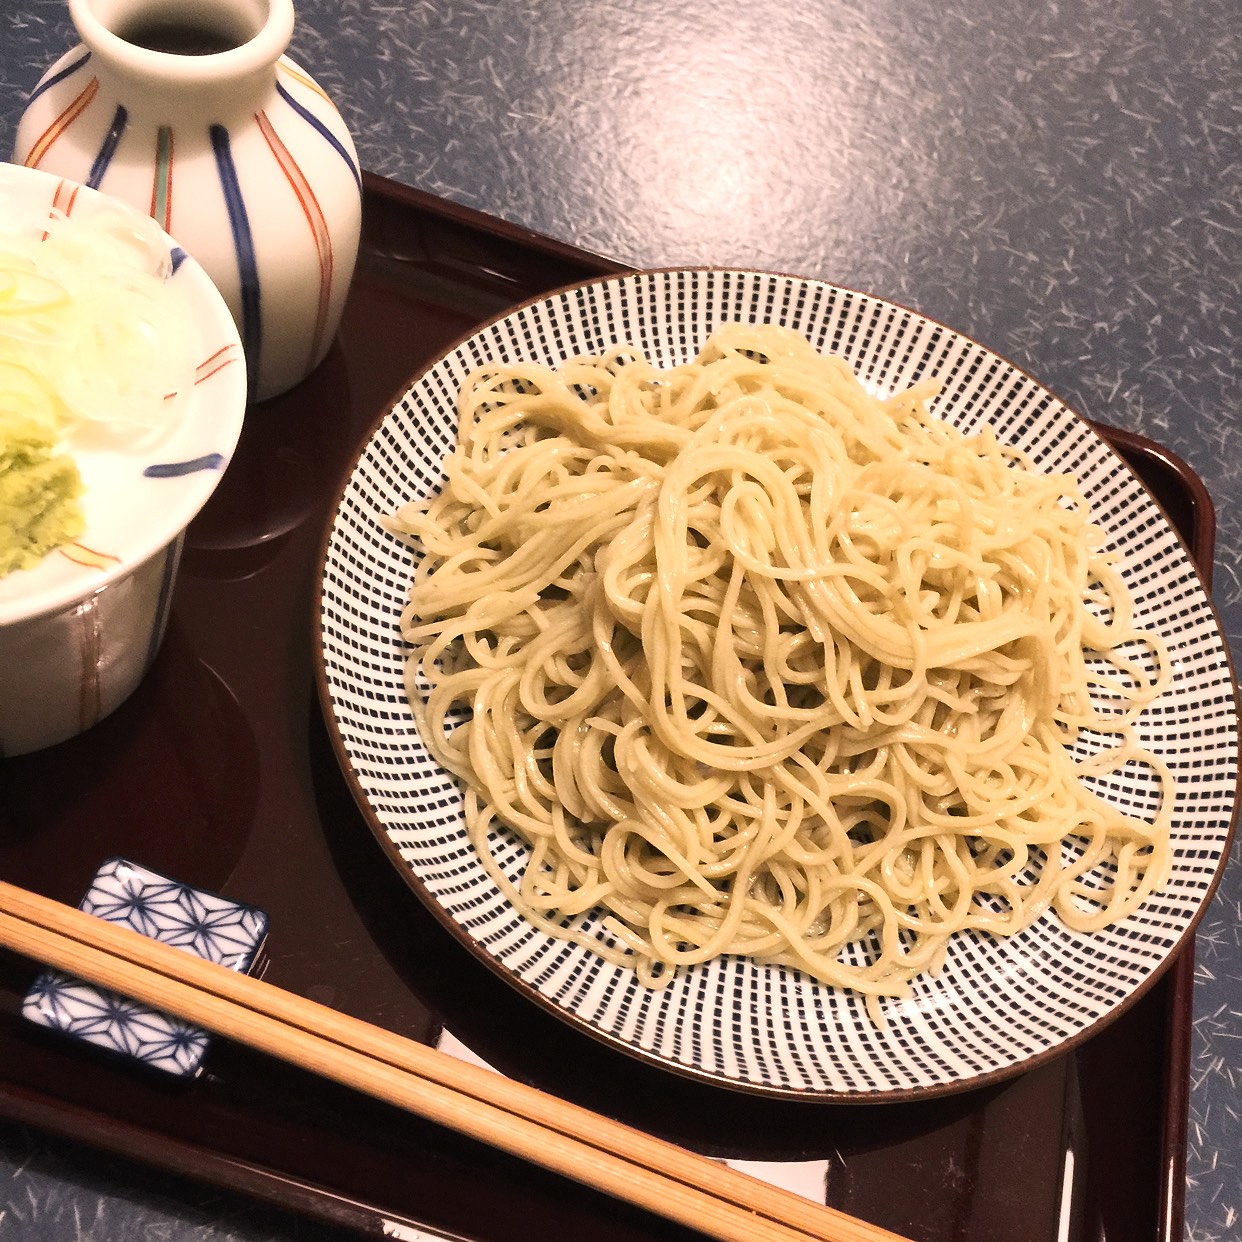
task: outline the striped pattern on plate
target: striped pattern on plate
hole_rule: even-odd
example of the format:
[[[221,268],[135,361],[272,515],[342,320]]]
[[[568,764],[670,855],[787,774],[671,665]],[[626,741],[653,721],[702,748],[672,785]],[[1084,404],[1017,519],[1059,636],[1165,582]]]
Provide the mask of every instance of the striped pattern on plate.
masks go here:
[[[639,273],[573,287],[515,310],[472,335],[416,380],[367,441],[339,500],[326,542],[320,601],[321,686],[328,723],[348,780],[372,828],[416,892],[476,954],[536,1002],[631,1054],[713,1082],[761,1092],[851,1100],[895,1099],[960,1090],[1007,1076],[1078,1042],[1146,990],[1194,928],[1226,859],[1237,807],[1238,711],[1230,658],[1213,608],[1184,546],[1135,474],[1089,425],[1025,373],[970,339],[890,302],[816,281],[754,272],[686,270]],[[1140,621],[1166,637],[1175,663],[1174,687],[1142,716],[1140,738],[1169,762],[1176,780],[1173,875],[1165,891],[1121,924],[1091,936],[1070,933],[1051,914],[1007,940],[957,935],[939,975],[917,979],[910,999],[887,1004],[885,1026],[873,1025],[859,996],[815,983],[795,970],[729,957],[686,970],[660,991],[639,987],[630,971],[609,965],[589,949],[550,939],[518,917],[496,891],[467,841],[457,785],[430,759],[416,732],[403,689],[404,649],[397,625],[411,573],[411,550],[381,527],[380,517],[441,485],[441,461],[456,441],[456,391],[469,372],[483,363],[524,359],[550,364],[626,340],[665,367],[690,360],[717,323],[738,319],[780,322],[805,334],[818,349],[843,354],[864,381],[887,393],[933,373],[944,387],[933,408],[966,431],[989,421],[1002,441],[1021,448],[1049,472],[1074,472],[1097,518],[1121,550]],[[1140,814],[1153,795],[1142,779],[1111,782],[1105,795]],[[496,850],[511,876],[520,873],[527,851],[516,839],[501,839]]]

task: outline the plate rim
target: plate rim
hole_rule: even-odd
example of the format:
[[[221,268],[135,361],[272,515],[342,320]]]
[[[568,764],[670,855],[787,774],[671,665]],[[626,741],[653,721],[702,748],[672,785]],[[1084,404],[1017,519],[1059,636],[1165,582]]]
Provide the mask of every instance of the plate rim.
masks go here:
[[[315,583],[311,601],[314,674],[318,699],[333,753],[356,806],[382,851],[423,906],[462,948],[525,998],[593,1040],[642,1062],[696,1082],[762,1098],[804,1101],[835,1106],[923,1101],[994,1087],[1073,1051],[1118,1019],[1148,994],[1194,941],[1198,927],[1215,897],[1230,860],[1242,811],[1242,697],[1232,648],[1208,582],[1188,541],[1148,485],[1095,423],[1018,363],[967,333],[899,301],[822,278],[757,267],[700,264],[642,267],[571,282],[514,303],[439,348],[430,362],[418,365],[382,406],[357,442],[333,491],[315,562]],[[597,286],[630,280],[696,274],[730,274],[814,285],[894,309],[951,334],[997,360],[1053,398],[1120,465],[1145,494],[1180,547],[1187,567],[1199,588],[1222,650],[1234,707],[1233,797],[1219,862],[1181,936],[1137,985],[1085,1026],[1047,1048],[982,1073],[921,1086],[859,1090],[824,1089],[730,1077],[666,1057],[610,1033],[549,999],[513,971],[455,920],[402,855],[372,807],[341,736],[325,659],[325,585],[327,562],[343,501],[367,447],[416,385],[471,339],[525,310]],[[1198,480],[1198,476],[1177,454],[1140,433],[1109,427],[1138,445],[1150,446]],[[1213,531],[1215,527],[1215,505],[1200,479],[1201,499],[1207,502]]]

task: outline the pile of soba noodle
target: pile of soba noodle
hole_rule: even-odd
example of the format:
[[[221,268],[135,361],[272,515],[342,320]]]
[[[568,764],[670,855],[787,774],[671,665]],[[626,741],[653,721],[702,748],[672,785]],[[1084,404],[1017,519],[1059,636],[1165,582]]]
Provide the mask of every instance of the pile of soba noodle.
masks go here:
[[[730,324],[718,329],[693,363],[662,372],[626,347],[550,369],[533,364],[485,367],[461,391],[459,442],[439,496],[405,507],[392,522],[422,549],[401,628],[412,648],[407,683],[420,733],[436,759],[463,782],[469,834],[498,886],[526,918],[552,936],[580,940],[658,986],[678,967],[731,953],[788,965],[871,998],[904,994],[913,975],[937,967],[954,932],[1015,933],[1051,907],[1071,929],[1094,930],[1126,915],[1163,882],[1168,866],[1168,771],[1136,745],[1131,723],[1167,677],[1160,642],[1132,628],[1130,599],[1070,477],[1041,474],[986,430],[968,437],[928,413],[931,384],[882,400],[868,394],[846,364],[784,328]],[[1128,769],[1156,789],[1152,822],[1123,815],[1080,779]],[[530,859],[517,885],[505,877],[488,846],[498,821],[530,844]],[[587,911],[599,914],[604,932],[582,928]]]

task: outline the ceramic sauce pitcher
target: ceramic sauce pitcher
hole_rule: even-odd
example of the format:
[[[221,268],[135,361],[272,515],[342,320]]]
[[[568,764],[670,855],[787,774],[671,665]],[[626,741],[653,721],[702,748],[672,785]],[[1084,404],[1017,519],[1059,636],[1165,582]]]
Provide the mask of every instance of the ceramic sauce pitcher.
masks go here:
[[[355,147],[335,106],[307,73],[284,55],[295,24],[290,0],[68,0],[69,13],[82,42],[51,66],[35,88],[18,128],[13,161],[62,175],[118,197],[148,212],[209,273],[234,315],[246,354],[252,400],[263,400],[287,390],[308,375],[325,356],[338,326],[357,256],[361,214],[361,180]]]

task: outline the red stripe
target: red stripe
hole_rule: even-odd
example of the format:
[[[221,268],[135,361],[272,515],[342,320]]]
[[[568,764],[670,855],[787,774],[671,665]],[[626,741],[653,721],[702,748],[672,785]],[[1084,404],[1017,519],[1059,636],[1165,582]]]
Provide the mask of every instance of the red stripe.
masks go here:
[[[240,347],[234,342],[223,346],[196,367],[193,384],[198,385],[242,357]],[[163,400],[168,401],[178,397],[178,391],[165,393]]]
[[[70,216],[74,208],[80,187],[76,183],[72,183],[66,180],[62,180],[58,183],[53,202],[54,208],[66,216]],[[68,196],[67,203],[65,199],[66,193]]]
[[[313,362],[319,351],[327,321],[333,272],[333,256],[331,239],[326,220],[315,196],[303,173],[275,131],[265,113],[261,111],[255,115],[260,129],[300,204],[316,245],[320,271],[320,286],[315,328],[309,353],[309,362]]]
[[[222,346],[213,354],[199,364],[196,370],[201,372],[204,368],[208,366],[221,356],[231,350],[236,350],[237,346],[233,342]]]
[[[24,160],[25,167],[36,168],[50,148],[91,103],[98,91],[99,83],[97,78],[92,78],[86,87],[61,113],[38,138]]]
[[[225,359],[211,370],[205,373],[197,373],[194,383],[196,385],[205,381],[232,363],[238,360],[237,356],[232,356]]]
[[[73,542],[62,546],[57,550],[75,564],[86,567],[95,568],[103,568],[109,563],[119,563],[120,558],[114,555],[98,552],[79,542]],[[74,554],[74,552],[87,554],[84,556]]]
[[[228,365],[240,359],[240,347],[233,342],[222,347],[197,366],[194,381],[196,385],[206,380]]]
[[[62,179],[58,183],[54,193],[49,218],[54,220],[61,216],[67,217],[71,215],[77,197],[79,186]],[[50,233],[45,229],[40,240],[46,241]],[[65,201],[66,192],[68,194],[67,205]]]
[[[174,131],[170,127],[168,138],[168,148],[167,181],[165,191],[165,215],[163,227],[166,232],[172,233],[172,214],[174,182],[173,174],[175,138]]]

